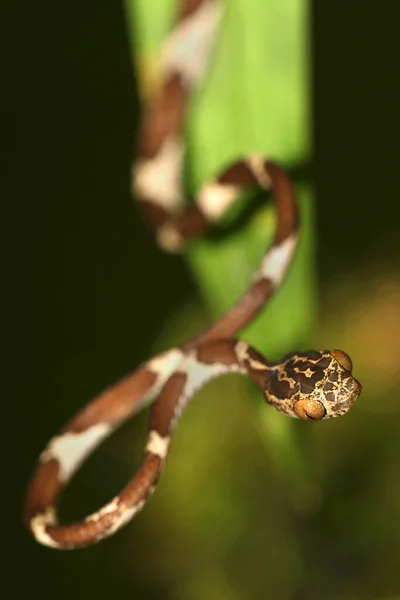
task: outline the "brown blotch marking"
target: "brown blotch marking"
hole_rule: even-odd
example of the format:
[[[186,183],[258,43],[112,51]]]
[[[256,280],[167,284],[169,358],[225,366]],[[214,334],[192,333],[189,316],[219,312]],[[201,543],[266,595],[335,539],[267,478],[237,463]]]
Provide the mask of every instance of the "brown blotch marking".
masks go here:
[[[310,390],[314,389],[317,383],[323,379],[325,373],[318,371],[311,376],[312,377],[308,377],[303,373],[297,373],[297,379],[300,385],[302,391],[304,389]],[[292,373],[291,371],[288,371],[288,376],[296,378],[296,373]]]
[[[144,117],[142,126],[140,132],[138,154],[138,159],[150,159],[156,156],[166,138],[171,134],[180,136],[184,120],[185,110],[188,100],[189,90],[184,85],[180,74],[174,73],[166,81],[149,105]]]
[[[164,224],[171,219],[170,213],[159,205],[155,204],[151,200],[141,196],[138,200],[138,204],[146,220],[154,229],[158,229]]]
[[[149,388],[153,385],[157,378],[156,374],[152,372],[147,368],[141,367],[140,369],[125,377],[117,383],[107,389],[93,400],[85,407],[62,429],[62,433],[72,432],[75,433],[80,433],[99,423],[104,423],[117,424],[127,418],[134,408],[136,403],[140,401]]]
[[[338,387],[329,381],[328,380],[324,386],[324,391],[335,391],[337,388]]]
[[[333,370],[330,376],[330,380],[333,382],[338,382],[339,378],[339,375],[337,371],[335,370],[334,372]]]
[[[325,396],[327,400],[332,402],[335,401],[336,397],[336,395],[334,391],[325,391],[324,389],[324,396]]]
[[[285,366],[284,370],[286,373],[288,378],[291,378],[298,381],[300,385],[309,388],[314,388],[317,382],[321,380],[324,376],[324,372],[316,367],[312,368],[313,372],[310,376],[306,375],[306,372],[308,372],[309,365],[305,364],[301,368],[298,366],[294,366],[297,364],[293,361],[289,361]]]
[[[262,364],[263,366],[268,367],[269,365],[266,361],[264,357],[253,348],[249,346],[248,351],[247,349],[247,354],[249,358]]]
[[[167,381],[151,410],[149,430],[156,430],[158,434],[164,437],[170,434],[170,426],[173,419],[178,400],[184,388],[187,378],[187,374],[180,372],[175,372]]]
[[[298,393],[299,387],[297,383],[292,389],[288,381],[279,381],[277,378],[277,374],[274,373],[267,381],[266,388],[267,394],[269,393],[274,396],[279,400],[283,400],[292,398],[296,394]]]
[[[290,360],[291,360],[295,359],[297,364],[297,362],[301,363],[303,361],[303,357],[302,357],[295,352],[291,352],[283,356],[283,358],[278,361],[277,360],[274,364],[279,367],[280,367],[284,365]]]
[[[248,374],[251,379],[261,388],[264,393],[266,388],[266,383],[268,376],[267,371],[263,370],[259,370],[249,367],[248,370]]]
[[[345,402],[339,402],[336,397],[332,399],[333,403],[330,408],[331,411],[337,413],[342,413],[344,408],[345,408],[346,404]]]
[[[197,360],[201,363],[209,365],[217,363],[225,365],[230,365],[237,364],[237,358],[234,349],[237,341],[228,341],[219,341],[214,343],[210,343],[204,346],[200,346],[197,351]]]
[[[247,351],[248,359],[245,359],[245,363],[244,363],[247,368],[247,372],[250,378],[264,391],[269,377],[270,373],[268,369],[269,364],[265,362],[265,358],[252,348],[250,346]],[[260,364],[260,366],[252,364],[252,361],[255,361]]]
[[[322,356],[316,363],[316,365],[322,369],[326,369],[332,362],[332,358],[329,356]]]
[[[64,526],[48,526],[46,529],[47,533],[60,545],[73,547],[86,546],[107,536],[107,531],[114,526],[115,522],[118,521],[124,511],[131,508],[147,498],[153,485],[155,484],[159,477],[162,465],[160,458],[150,453],[145,456],[141,466],[137,473],[130,483],[125,487],[119,495],[114,509],[99,515],[93,520],[89,518],[79,522]]]
[[[201,5],[205,3],[205,0],[184,0],[180,5],[178,13],[178,21],[182,21],[193,14],[198,10]]]
[[[46,529],[47,533],[59,544],[66,547],[83,547],[92,543],[105,537],[105,532],[113,526],[121,511],[119,503],[115,508],[115,509],[102,515],[96,520],[86,520],[63,526],[48,526]]]
[[[52,459],[38,466],[32,477],[29,487],[25,502],[25,521],[28,527],[31,519],[37,514],[45,512],[46,509],[54,504],[57,497],[63,487],[58,478],[59,468],[59,463],[57,459]]]
[[[273,245],[279,245],[298,228],[298,216],[296,200],[292,184],[287,174],[276,164],[270,161],[265,161],[264,165],[271,180],[273,194],[275,201],[277,213],[277,220],[278,226],[274,236]]]
[[[150,493],[152,488],[157,482],[161,473],[163,461],[160,457],[152,453],[147,453],[139,470],[135,476],[122,491],[119,496],[120,500],[123,504],[131,507],[146,499]]]
[[[251,321],[258,312],[263,306],[267,299],[271,296],[274,289],[269,279],[263,278],[252,284],[245,294],[237,303],[237,304],[228,311],[207,330],[180,347],[184,350],[188,350],[193,348],[200,344],[217,339],[230,338],[243,328],[247,323]]]
[[[262,278],[262,279],[253,284],[248,291],[245,296],[247,303],[253,305],[251,317],[248,319],[251,321],[255,313],[261,308],[272,293],[274,289],[272,282],[267,278]],[[250,294],[253,297],[247,299]]]
[[[181,214],[170,221],[171,225],[179,234],[183,238],[187,240],[200,235],[204,232],[209,225],[209,222],[206,216],[201,211],[198,206],[195,205],[190,207]]]
[[[313,392],[315,388],[311,385],[309,384],[300,383],[300,392],[304,395],[311,395]]]
[[[249,186],[254,186],[258,185],[257,179],[249,167],[243,160],[234,163],[230,166],[218,177],[217,181],[219,184],[236,185],[244,187]]]

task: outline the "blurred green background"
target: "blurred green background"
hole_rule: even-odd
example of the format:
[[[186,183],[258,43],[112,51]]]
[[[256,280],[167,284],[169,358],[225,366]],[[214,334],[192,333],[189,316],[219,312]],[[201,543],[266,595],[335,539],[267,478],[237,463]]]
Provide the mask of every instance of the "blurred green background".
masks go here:
[[[39,452],[61,424],[89,398],[159,349],[186,338],[210,319],[185,261],[160,253],[133,206],[129,192],[130,161],[138,119],[138,95],[131,64],[131,48],[123,3],[99,1],[93,3],[44,4],[10,3],[10,49],[6,56],[15,97],[4,109],[13,133],[6,159],[6,208],[15,227],[5,227],[6,288],[12,298],[6,315],[10,419],[2,423],[10,439],[5,456],[11,467],[2,484],[6,505],[5,551],[10,562],[10,597],[101,598],[126,595],[151,600],[230,600],[259,599],[394,600],[400,598],[399,368],[400,340],[400,210],[397,197],[400,120],[400,89],[398,81],[398,28],[400,5],[387,1],[379,3],[332,1],[309,3],[307,42],[311,123],[303,154],[287,156],[298,188],[311,184],[315,191],[315,265],[311,253],[303,271],[311,280],[306,292],[313,324],[306,339],[294,336],[292,346],[339,347],[349,352],[364,390],[352,413],[342,419],[292,429],[291,464],[298,448],[301,478],[282,461],[283,445],[276,456],[266,441],[268,432],[258,425],[273,412],[234,377],[212,383],[189,407],[177,431],[166,471],[156,493],[139,517],[112,539],[90,549],[67,553],[48,550],[35,544],[22,528],[21,507],[25,485]],[[61,517],[76,518],[106,501],[127,481],[138,462],[146,431],[146,415],[140,416],[103,445],[74,480],[61,507]],[[305,150],[312,146],[312,162]]]

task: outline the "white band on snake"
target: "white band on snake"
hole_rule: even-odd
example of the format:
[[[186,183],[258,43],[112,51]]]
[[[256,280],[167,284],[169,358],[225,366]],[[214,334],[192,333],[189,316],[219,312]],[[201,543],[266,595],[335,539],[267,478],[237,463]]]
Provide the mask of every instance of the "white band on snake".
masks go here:
[[[234,372],[248,376],[261,388],[268,403],[285,414],[305,420],[327,419],[345,414],[353,405],[362,388],[351,375],[352,363],[343,351],[315,351],[291,353],[273,364],[242,340],[234,339],[238,332],[253,319],[281,284],[293,257],[298,237],[298,218],[295,198],[290,180],[282,168],[258,155],[250,155],[230,165],[212,181],[206,183],[198,193],[195,204],[187,209],[183,207],[181,176],[184,148],[182,132],[190,92],[200,81],[206,69],[222,12],[220,0],[181,0],[175,25],[161,52],[162,78],[158,91],[144,111],[137,158],[133,166],[133,191],[161,246],[168,251],[179,251],[185,241],[200,234],[223,214],[242,193],[245,188],[258,187],[267,192],[271,188],[277,216],[273,242],[263,258],[251,285],[233,307],[206,330],[179,347],[171,349],[141,365],[132,373],[99,395],[78,413],[49,443],[41,455],[26,496],[25,515],[27,526],[39,542],[48,546],[65,549],[83,547],[108,537],[129,521],[142,507],[153,490],[164,467],[174,429],[184,408],[199,389],[214,378]],[[106,505],[81,521],[65,525],[57,524],[55,505],[59,494],[88,455],[123,422],[150,402],[154,401],[150,416],[149,433],[141,466],[126,487]],[[191,51],[187,52],[189,39]]]

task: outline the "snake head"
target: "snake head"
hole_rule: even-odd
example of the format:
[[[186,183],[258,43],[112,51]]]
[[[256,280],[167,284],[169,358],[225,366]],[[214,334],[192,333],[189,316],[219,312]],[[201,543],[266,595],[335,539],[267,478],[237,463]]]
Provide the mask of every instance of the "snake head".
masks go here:
[[[351,375],[352,367],[351,359],[342,351],[338,350],[329,351],[315,351],[292,353],[274,365],[274,374],[267,385],[266,396],[268,401],[281,411],[304,420],[319,420],[342,416],[350,410],[361,391],[361,384]]]

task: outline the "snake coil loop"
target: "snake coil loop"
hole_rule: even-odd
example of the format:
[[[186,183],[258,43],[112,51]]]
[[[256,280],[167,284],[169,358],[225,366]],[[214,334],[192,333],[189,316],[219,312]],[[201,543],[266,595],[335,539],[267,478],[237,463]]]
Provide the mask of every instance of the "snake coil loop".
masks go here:
[[[130,520],[142,507],[154,488],[164,467],[174,429],[183,410],[195,393],[209,381],[222,375],[234,372],[249,376],[262,390],[269,404],[287,415],[305,420],[321,420],[343,415],[352,407],[362,388],[352,375],[351,359],[341,350],[291,353],[278,362],[272,363],[245,342],[233,337],[256,316],[283,281],[296,247],[298,236],[298,218],[295,198],[290,180],[282,168],[258,155],[249,155],[229,166],[213,180],[200,189],[193,207],[178,211],[183,196],[180,184],[184,148],[182,130],[190,90],[199,83],[205,70],[222,12],[220,0],[182,0],[175,27],[161,53],[162,81],[157,93],[146,109],[141,129],[138,153],[132,172],[134,193],[161,246],[170,251],[178,251],[185,241],[201,233],[224,213],[246,188],[257,186],[263,190],[271,188],[277,215],[275,236],[250,286],[233,307],[206,330],[181,346],[169,350],[142,364],[133,372],[99,395],[78,413],[49,443],[41,455],[27,492],[25,508],[25,522],[39,543],[56,548],[78,548],[97,542],[111,535]],[[106,505],[81,521],[67,525],[58,525],[54,508],[59,494],[88,455],[125,420],[139,411],[152,400],[149,433],[142,464],[133,478],[122,491]],[[187,54],[188,39],[191,43],[192,53]]]

